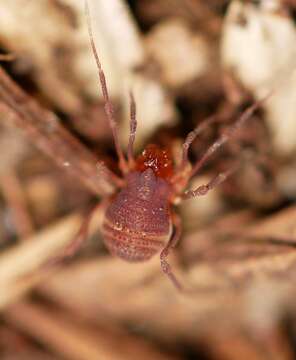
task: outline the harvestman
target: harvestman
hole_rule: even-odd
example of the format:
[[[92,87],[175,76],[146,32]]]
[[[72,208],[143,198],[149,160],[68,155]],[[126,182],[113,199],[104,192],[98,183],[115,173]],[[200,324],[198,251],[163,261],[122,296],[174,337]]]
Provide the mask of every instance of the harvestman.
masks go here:
[[[99,207],[104,207],[104,217],[102,231],[104,242],[112,254],[130,262],[145,261],[160,252],[160,261],[162,270],[179,290],[184,289],[174,274],[167,260],[170,250],[175,247],[181,235],[181,221],[179,216],[174,210],[174,206],[193,197],[204,196],[211,190],[226,180],[233,172],[237,170],[237,166],[217,175],[210,181],[194,190],[186,190],[189,182],[201,169],[208,159],[223,145],[228,142],[253,114],[273,93],[273,90],[266,96],[245,110],[228,131],[224,133],[210,146],[196,163],[192,165],[189,160],[188,155],[189,148],[196,137],[207,126],[213,122],[213,118],[206,119],[187,135],[182,147],[181,163],[173,168],[173,161],[168,151],[155,145],[148,145],[141,155],[135,158],[133,148],[137,126],[135,101],[132,93],[130,93],[130,132],[126,158],[120,145],[117,126],[114,116],[114,108],[109,96],[105,77],[94,42],[88,5],[85,1],[85,10],[91,47],[95,58],[99,74],[99,79],[105,105],[105,111],[112,133],[116,151],[119,159],[119,168],[123,177],[118,176],[101,163],[100,168],[105,177],[119,190],[116,196],[105,198],[102,203],[95,206],[84,220],[76,237],[55,261],[71,256],[81,247],[87,237],[88,227],[93,215]]]

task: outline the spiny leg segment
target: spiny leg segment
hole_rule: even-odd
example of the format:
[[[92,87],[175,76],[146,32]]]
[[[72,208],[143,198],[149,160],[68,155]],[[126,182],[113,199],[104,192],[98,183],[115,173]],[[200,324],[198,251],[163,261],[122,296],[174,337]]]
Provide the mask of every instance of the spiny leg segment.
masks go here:
[[[206,184],[201,185],[194,190],[188,190],[182,195],[182,199],[185,200],[190,199],[194,197],[200,196],[204,196],[211,190],[218,186],[226,180],[230,176],[235,172],[238,170],[239,166],[238,165],[231,168],[224,172],[220,173],[214,177]]]
[[[128,163],[131,169],[133,166],[135,161],[133,151],[133,147],[135,139],[136,131],[137,127],[136,112],[136,105],[133,93],[131,91],[130,94],[130,130],[128,147],[127,152],[128,159]]]

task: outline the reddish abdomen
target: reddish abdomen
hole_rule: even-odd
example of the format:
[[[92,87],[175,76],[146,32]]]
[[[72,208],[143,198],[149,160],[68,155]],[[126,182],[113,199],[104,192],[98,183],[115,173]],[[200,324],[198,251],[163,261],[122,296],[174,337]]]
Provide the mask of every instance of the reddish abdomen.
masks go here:
[[[105,216],[102,230],[105,244],[112,254],[130,262],[143,261],[147,260],[160,251],[165,246],[171,235],[171,226],[169,214],[169,210],[166,197],[161,196],[162,190],[159,194],[156,190],[146,200],[139,191],[145,191],[137,186],[138,180],[135,175],[135,182],[132,182],[131,186],[121,191],[107,210]]]
[[[161,236],[149,234],[145,235],[139,232],[135,232],[127,228],[120,231],[117,226],[108,219],[106,217],[103,227],[104,242],[108,249],[112,254],[130,262],[135,262],[148,260],[154,255],[160,251],[164,246],[167,236]]]

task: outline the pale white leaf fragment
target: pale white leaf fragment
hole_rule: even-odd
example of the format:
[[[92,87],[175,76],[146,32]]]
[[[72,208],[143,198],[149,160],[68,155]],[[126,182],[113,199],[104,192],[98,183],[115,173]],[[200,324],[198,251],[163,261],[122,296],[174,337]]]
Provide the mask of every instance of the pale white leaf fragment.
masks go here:
[[[296,28],[291,18],[273,10],[281,4],[277,1],[264,2],[265,6],[258,7],[252,4],[244,3],[234,0],[229,6],[225,21],[221,49],[222,62],[225,68],[233,73],[243,85],[253,92],[254,96],[258,99],[262,98],[269,90],[275,88],[277,93],[264,105],[267,125],[271,131],[273,146],[277,153],[284,155],[288,155],[296,151],[296,76],[295,72],[296,66]]]
[[[208,70],[210,63],[209,57],[210,55],[209,42],[206,41],[201,34],[192,32],[189,28],[188,24],[184,21],[176,18],[164,21],[155,26],[148,34],[146,38],[146,43],[147,51],[151,56],[159,65],[161,69],[161,77],[169,86],[176,87],[181,86],[203,75]]]

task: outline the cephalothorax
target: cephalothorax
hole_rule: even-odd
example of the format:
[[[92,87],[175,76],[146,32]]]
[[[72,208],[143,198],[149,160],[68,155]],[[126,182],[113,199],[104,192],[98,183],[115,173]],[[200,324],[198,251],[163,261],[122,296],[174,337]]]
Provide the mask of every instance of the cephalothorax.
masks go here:
[[[168,150],[159,148],[155,145],[149,145],[136,160],[133,153],[133,147],[137,126],[135,101],[131,92],[130,97],[130,134],[126,158],[119,143],[116,121],[113,116],[113,106],[109,98],[105,77],[94,43],[90,21],[89,11],[86,2],[86,13],[91,44],[99,72],[99,77],[105,104],[105,110],[113,136],[115,146],[119,161],[119,168],[122,173],[122,177],[118,177],[115,173],[106,168],[104,164],[100,164],[100,168],[111,183],[119,189],[117,195],[108,198],[105,203],[102,231],[105,244],[112,254],[130,262],[143,261],[149,260],[153,255],[160,254],[160,261],[163,272],[167,275],[177,288],[182,289],[181,285],[173,273],[167,259],[170,249],[175,246],[181,235],[181,220],[175,211],[174,206],[187,199],[198,196],[202,196],[225,180],[236,170],[237,166],[217,175],[208,183],[200,186],[194,190],[186,190],[190,180],[216,151],[232,137],[235,133],[271,94],[271,93],[247,109],[227,132],[223,134],[210,146],[196,163],[192,165],[188,158],[188,151],[191,144],[199,133],[207,126],[214,121],[212,117],[202,122],[187,136],[181,150],[181,161],[175,166]],[[88,225],[98,205],[92,211],[85,220],[76,238],[65,251],[63,256],[72,255],[81,245],[86,237]]]

